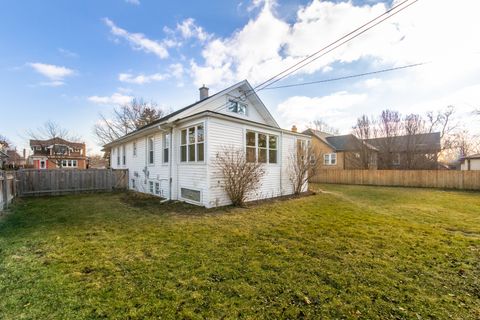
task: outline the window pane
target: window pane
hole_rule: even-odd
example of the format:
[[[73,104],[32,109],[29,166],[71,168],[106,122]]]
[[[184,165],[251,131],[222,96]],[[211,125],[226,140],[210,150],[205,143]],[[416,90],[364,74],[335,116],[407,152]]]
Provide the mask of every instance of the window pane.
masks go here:
[[[195,161],[195,144],[192,144],[188,146],[188,160],[191,161]]]
[[[181,146],[181,161],[184,162],[187,160],[187,151],[186,146]]]
[[[255,162],[255,148],[249,147],[247,147],[246,150],[246,161],[249,162]]]
[[[182,130],[181,133],[181,143],[182,145],[186,144],[186,131],[187,133],[186,129],[184,130]]]
[[[168,149],[164,149],[163,161],[166,162],[170,161],[169,160],[169,149],[167,148]]]
[[[239,103],[237,109],[237,111],[239,114],[246,115],[246,105]]]
[[[277,150],[269,150],[269,163],[277,163]]]
[[[149,152],[149,163],[152,164],[154,163],[154,154],[153,150]]]
[[[246,142],[247,146],[253,146],[254,148],[255,144],[255,133],[253,132],[247,132],[246,135]]]
[[[258,147],[262,148],[266,148],[267,146],[267,136],[264,134],[258,134]]]
[[[166,134],[164,137],[164,148],[169,148],[170,140],[170,134]]]
[[[277,149],[277,137],[275,136],[269,136],[269,148],[272,149]]]
[[[204,161],[204,143],[199,143],[201,144],[197,144],[197,161]]]
[[[329,154],[324,154],[324,164],[327,165],[329,164]]]
[[[188,138],[189,144],[191,144],[195,143],[195,127],[192,127],[188,129]]]
[[[197,125],[197,142],[203,142],[204,140],[204,129],[203,125],[199,125],[198,127]]]
[[[262,163],[266,163],[267,161],[267,149],[258,149],[258,154],[259,158],[258,161]]]
[[[237,102],[233,101],[234,100],[229,100],[227,107],[228,111],[235,112],[237,112]]]

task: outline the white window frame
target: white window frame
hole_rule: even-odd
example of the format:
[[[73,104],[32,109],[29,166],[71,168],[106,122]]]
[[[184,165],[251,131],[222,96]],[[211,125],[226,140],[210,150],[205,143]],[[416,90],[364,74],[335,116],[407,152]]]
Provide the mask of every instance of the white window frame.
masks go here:
[[[125,166],[126,164],[126,145],[124,145],[126,144],[122,145],[122,165]]]
[[[155,194],[157,195],[161,195],[160,183],[159,182],[155,182]]]
[[[136,189],[136,180],[135,179],[131,179],[132,185],[131,183],[131,188],[134,189]]]
[[[165,164],[169,162],[170,154],[171,154],[170,149],[170,140],[171,138],[170,133],[167,133],[163,135],[163,139],[162,154],[162,160]],[[165,152],[167,152],[167,156],[165,156]]]
[[[201,204],[203,199],[203,194],[202,190],[195,189],[188,187],[180,187],[180,191],[179,194],[180,198],[186,202],[196,204]],[[199,192],[200,196],[200,197],[199,201],[193,200],[188,198],[184,198],[182,195],[182,189],[190,190],[192,191]]]
[[[184,128],[180,130],[180,153],[179,157],[181,163],[205,163],[206,147],[206,128],[204,123],[200,123],[195,125]],[[203,159],[199,161],[199,154],[198,150],[200,144],[203,144]],[[190,146],[194,145],[194,154],[195,152],[194,160],[190,160]],[[194,142],[190,142],[189,135],[190,129],[194,128]],[[202,127],[203,131],[202,141],[199,141],[199,137],[198,130],[199,127]],[[186,157],[184,161],[182,158],[182,149],[186,149],[185,153]],[[182,138],[184,131],[185,133],[185,143],[183,143]]]
[[[279,141],[278,136],[274,134],[270,134],[262,132],[258,132],[253,130],[245,130],[245,155],[247,155],[247,149],[250,148],[252,149],[255,148],[255,162],[258,162],[259,156],[259,150],[266,150],[266,157],[265,162],[261,162],[270,165],[278,165],[278,145]],[[255,147],[247,145],[247,133],[255,133]],[[266,135],[266,147],[259,147],[259,135]],[[276,148],[270,148],[270,137],[274,137],[276,140]],[[276,155],[275,162],[270,162],[270,151],[276,151]],[[247,162],[250,162],[247,158]]]
[[[120,151],[118,146],[116,149],[115,147],[115,151],[117,158],[117,166],[120,166]]]
[[[337,164],[337,154],[335,153],[327,153],[329,154],[324,154],[324,159],[323,164],[326,165],[332,166]]]
[[[400,153],[393,153],[392,160],[392,165],[399,166],[401,162],[401,157]]]
[[[155,141],[154,136],[151,136],[147,137],[147,162],[149,166],[151,166],[155,164]]]
[[[46,160],[40,160],[39,165],[40,163],[40,169],[46,169],[47,164]]]
[[[132,151],[133,157],[137,157],[137,141],[133,141],[133,147],[132,145],[133,150]]]
[[[150,194],[154,194],[154,181],[150,180],[149,181],[149,192]]]
[[[227,102],[227,104],[226,111],[245,116],[247,116],[247,104],[232,98],[229,98]],[[240,106],[243,108],[239,109],[239,107]],[[232,107],[233,105],[233,109]]]

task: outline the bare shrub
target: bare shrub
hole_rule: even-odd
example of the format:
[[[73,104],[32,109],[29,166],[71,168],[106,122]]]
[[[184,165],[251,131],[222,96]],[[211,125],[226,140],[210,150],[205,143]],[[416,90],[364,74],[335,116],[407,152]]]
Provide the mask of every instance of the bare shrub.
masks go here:
[[[233,148],[224,148],[221,152],[217,153],[216,157],[213,161],[213,166],[219,170],[223,180],[222,186],[234,206],[244,206],[246,200],[249,194],[258,188],[261,178],[265,175],[264,164],[259,162],[247,162],[245,151]]]
[[[288,172],[288,176],[290,181],[292,185],[294,194],[298,195],[303,191],[304,187],[308,182],[308,179],[316,175],[318,168],[319,155],[318,154],[311,145],[310,141],[302,140],[297,140],[297,146],[296,151],[292,152],[289,157]]]

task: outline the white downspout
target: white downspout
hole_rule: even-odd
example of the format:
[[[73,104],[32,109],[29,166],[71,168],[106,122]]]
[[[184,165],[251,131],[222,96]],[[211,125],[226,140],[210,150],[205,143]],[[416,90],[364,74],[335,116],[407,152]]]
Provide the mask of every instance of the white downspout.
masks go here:
[[[283,138],[283,131],[281,131],[280,148],[280,159],[279,157],[280,165],[280,196],[283,196],[283,158]]]
[[[174,154],[173,149],[174,151],[173,144],[173,127],[170,128],[170,134],[169,149],[168,153],[169,151],[169,199],[171,202],[172,198],[172,172],[173,154]]]

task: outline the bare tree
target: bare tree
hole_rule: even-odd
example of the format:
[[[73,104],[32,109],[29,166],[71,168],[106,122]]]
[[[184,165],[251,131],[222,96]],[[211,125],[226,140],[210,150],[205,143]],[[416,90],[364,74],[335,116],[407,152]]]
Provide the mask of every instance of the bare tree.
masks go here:
[[[0,150],[9,148],[11,145],[11,143],[7,137],[0,134]]]
[[[213,162],[213,166],[219,171],[222,181],[222,186],[234,206],[244,206],[246,200],[249,194],[255,190],[256,190],[260,183],[261,178],[265,175],[264,164],[259,162],[248,162],[246,156],[245,151],[240,149],[236,149],[232,147],[228,148],[226,146],[222,151],[217,153],[216,157]]]
[[[384,138],[379,141],[378,147],[379,149],[379,161],[382,167],[387,169],[391,169],[393,165],[393,153],[396,149],[394,144],[396,137],[401,135],[402,131],[402,122],[400,114],[398,111],[388,110],[389,109],[382,111],[374,130],[374,134],[375,138]]]
[[[436,153],[432,156],[424,152],[425,145],[424,136],[423,134],[426,133],[426,128],[425,121],[419,114],[408,114],[403,120],[403,135],[405,136],[404,159],[402,166],[405,169],[414,169],[420,166],[424,167],[429,162],[437,162]]]
[[[67,143],[79,143],[80,139],[79,137],[71,134],[68,130],[63,128],[58,124],[52,121],[47,121],[43,126],[37,129],[37,131],[29,131],[29,137],[33,140],[32,143],[41,148],[41,152],[48,154],[49,160],[54,162],[59,168],[63,167],[63,160],[67,159],[71,151],[71,146],[67,145]]]
[[[454,121],[455,107],[450,105],[443,110],[437,111],[436,112],[430,111],[427,114],[427,132],[431,133],[434,132],[440,132],[441,146],[442,150],[447,150],[453,147],[454,142],[454,138],[453,133],[459,128],[459,124]]]
[[[165,115],[165,111],[159,108],[156,103],[152,102],[148,103],[141,99],[134,99],[129,103],[118,107],[114,109],[112,115],[108,117],[103,114],[100,114],[100,118],[93,130],[100,144],[104,145],[121,137],[131,132],[149,124],[159,119]]]
[[[293,192],[297,195],[303,192],[305,186],[310,178],[316,175],[318,168],[319,155],[314,149],[311,144],[304,140],[297,140],[297,150],[292,152],[289,157],[288,172],[288,176],[293,188]]]
[[[339,130],[336,128],[332,126],[331,126],[323,120],[321,119],[316,119],[308,125],[308,128],[312,129],[333,135],[337,135],[339,134]]]
[[[365,115],[360,116],[362,117],[357,118],[357,122],[353,129],[353,134],[360,140],[359,151],[359,157],[349,157],[350,162],[352,162],[354,166],[363,169],[369,169],[372,163],[372,158],[376,157],[376,153],[365,141],[365,140],[373,138],[374,130],[374,121]]]

